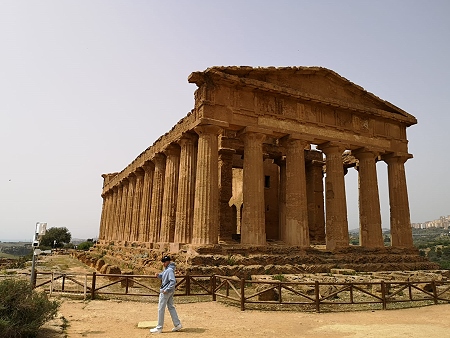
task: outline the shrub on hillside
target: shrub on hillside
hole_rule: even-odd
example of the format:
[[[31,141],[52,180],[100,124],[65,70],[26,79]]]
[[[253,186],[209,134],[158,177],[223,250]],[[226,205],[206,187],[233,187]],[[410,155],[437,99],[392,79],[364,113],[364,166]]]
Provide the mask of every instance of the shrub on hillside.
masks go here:
[[[28,281],[8,278],[0,281],[0,337],[5,338],[27,338],[36,337],[39,329],[44,323],[54,318],[56,315],[60,305],[57,301],[50,301],[44,292],[38,292],[32,289]]]
[[[94,244],[92,241],[85,241],[87,242],[83,242],[79,244],[78,244],[77,248],[78,250],[82,250],[86,251],[90,249]]]

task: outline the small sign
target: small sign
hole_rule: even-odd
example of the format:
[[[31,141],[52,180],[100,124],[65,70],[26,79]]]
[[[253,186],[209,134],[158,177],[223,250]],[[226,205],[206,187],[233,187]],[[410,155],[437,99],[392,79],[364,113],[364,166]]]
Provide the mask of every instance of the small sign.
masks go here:
[[[40,236],[44,236],[46,232],[47,224],[48,223],[39,223],[39,232],[38,232]]]

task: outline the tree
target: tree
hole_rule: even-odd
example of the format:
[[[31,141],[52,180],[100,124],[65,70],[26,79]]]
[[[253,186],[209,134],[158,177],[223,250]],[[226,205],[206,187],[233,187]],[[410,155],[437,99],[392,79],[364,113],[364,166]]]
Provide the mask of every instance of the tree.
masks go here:
[[[61,248],[66,244],[71,242],[71,234],[66,227],[53,227],[49,229],[48,229],[45,235],[41,237],[40,245],[48,247]]]
[[[90,249],[94,244],[93,241],[88,241],[90,240],[83,242],[79,244],[78,244],[77,248],[78,250],[82,250],[86,251]]]

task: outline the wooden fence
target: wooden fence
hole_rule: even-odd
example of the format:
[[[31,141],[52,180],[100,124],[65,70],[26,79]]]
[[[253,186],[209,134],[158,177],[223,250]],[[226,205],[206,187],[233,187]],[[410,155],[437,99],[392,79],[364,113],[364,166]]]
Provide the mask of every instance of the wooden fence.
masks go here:
[[[265,281],[246,280],[235,277],[215,275],[209,276],[193,275],[177,276],[176,296],[211,296],[214,302],[219,298],[240,305],[241,311],[250,306],[257,307],[263,305],[264,309],[294,307],[304,311],[337,311],[357,309],[382,309],[418,306],[450,302],[450,281],[385,281],[337,283],[317,281],[313,282],[287,282],[275,280]],[[82,295],[86,298],[129,296],[138,297],[158,297],[160,281],[154,276],[144,275],[128,275],[100,274],[95,272],[91,274],[82,274],[46,272],[37,272],[35,289],[43,290],[51,294],[57,293]]]

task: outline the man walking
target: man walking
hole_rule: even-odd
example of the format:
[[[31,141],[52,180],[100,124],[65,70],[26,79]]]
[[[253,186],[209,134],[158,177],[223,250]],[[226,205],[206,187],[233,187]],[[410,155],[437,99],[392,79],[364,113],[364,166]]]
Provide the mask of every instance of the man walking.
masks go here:
[[[150,330],[151,333],[162,333],[162,330],[164,323],[165,308],[167,307],[171,316],[174,327],[171,331],[178,331],[182,329],[182,326],[177,314],[176,310],[173,304],[173,297],[174,295],[176,282],[174,270],[175,270],[175,263],[171,262],[170,256],[165,255],[161,260],[162,264],[163,262],[164,270],[160,273],[156,273],[155,276],[161,279],[161,283],[158,307],[158,323],[156,327]]]

